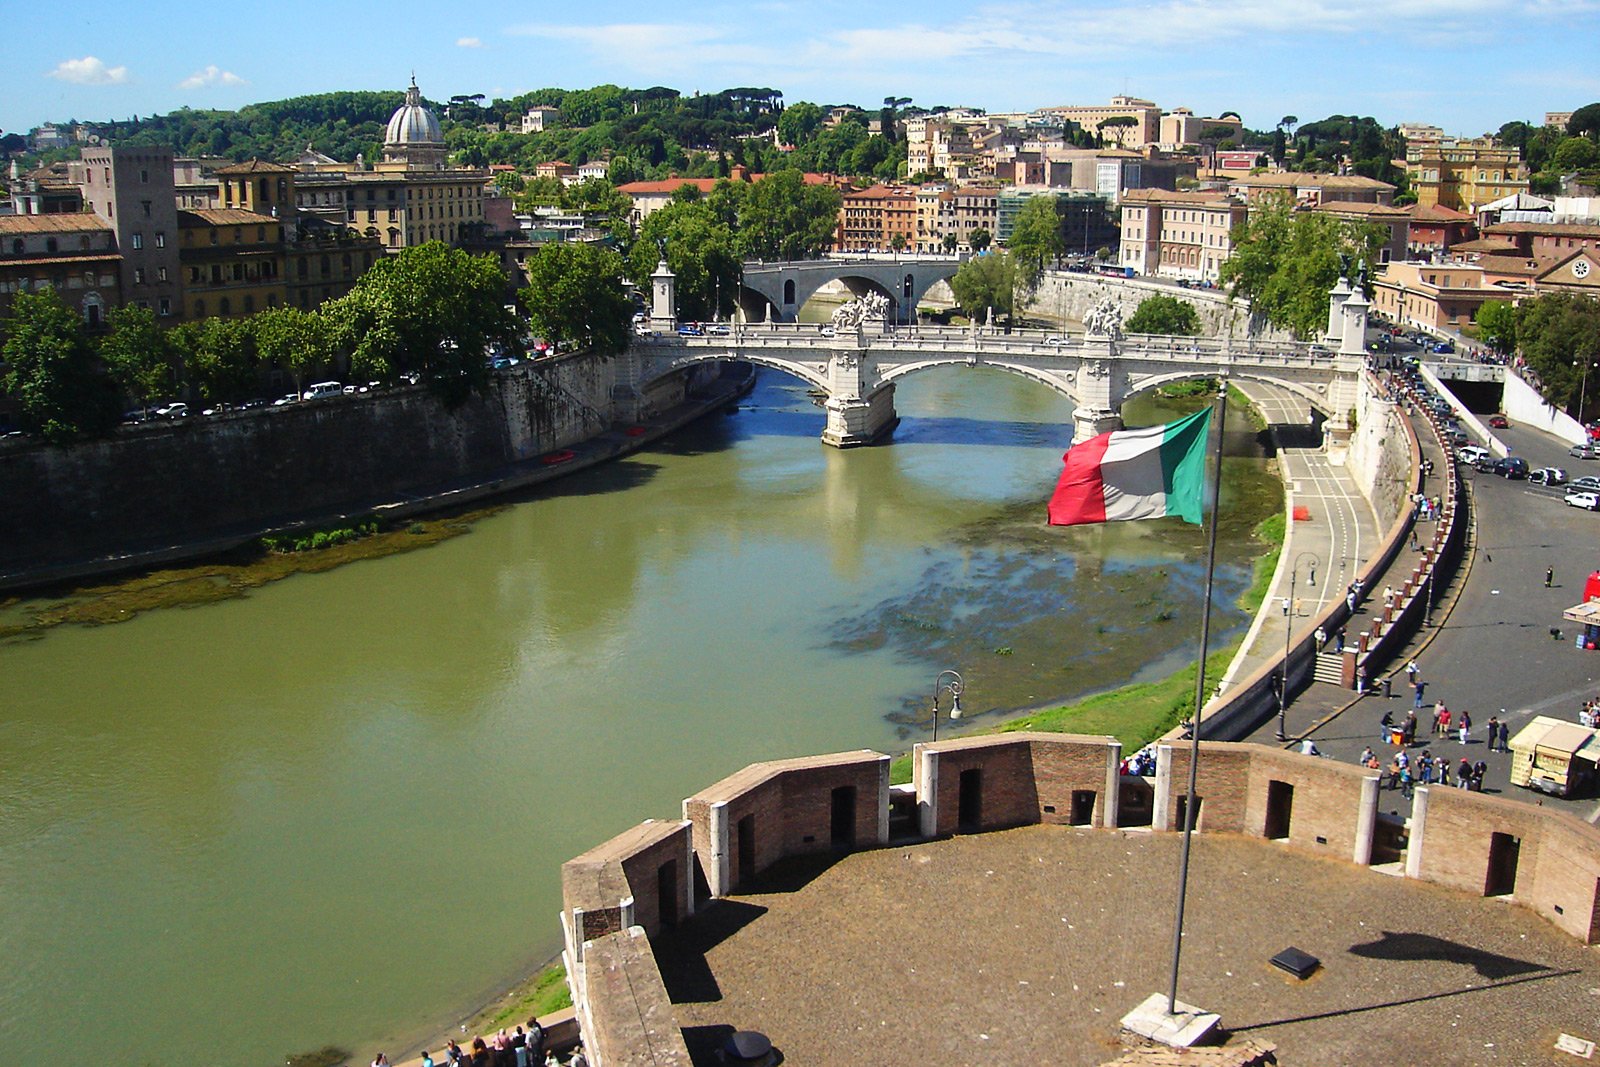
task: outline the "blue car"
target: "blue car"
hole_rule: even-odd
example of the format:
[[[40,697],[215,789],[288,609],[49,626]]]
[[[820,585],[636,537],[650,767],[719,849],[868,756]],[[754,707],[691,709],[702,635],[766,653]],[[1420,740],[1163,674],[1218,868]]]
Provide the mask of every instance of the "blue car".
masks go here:
[[[705,336],[705,331],[696,324],[687,324],[677,328],[677,334],[681,336]]]

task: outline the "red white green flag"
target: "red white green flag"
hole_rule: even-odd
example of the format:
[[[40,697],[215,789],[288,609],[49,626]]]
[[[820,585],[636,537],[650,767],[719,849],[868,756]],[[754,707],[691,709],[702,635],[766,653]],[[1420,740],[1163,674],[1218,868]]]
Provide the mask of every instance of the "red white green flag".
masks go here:
[[[1209,407],[1172,423],[1131,430],[1112,431],[1071,446],[1064,457],[1065,466],[1048,507],[1049,525],[1075,525],[1175,515],[1194,525],[1202,522],[1205,455],[1211,412]]]

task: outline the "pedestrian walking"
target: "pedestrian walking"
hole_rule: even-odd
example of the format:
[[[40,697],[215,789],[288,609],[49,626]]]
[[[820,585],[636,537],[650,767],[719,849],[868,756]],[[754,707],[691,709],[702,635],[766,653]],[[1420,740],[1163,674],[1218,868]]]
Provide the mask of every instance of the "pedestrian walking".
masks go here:
[[[1494,751],[1498,733],[1499,723],[1497,717],[1491,716],[1486,725],[1487,737],[1487,743],[1489,747],[1489,751]]]
[[[1472,763],[1463,756],[1456,770],[1456,786],[1461,789],[1470,789],[1472,780]]]
[[[1487,772],[1488,767],[1485,761],[1479,760],[1473,766],[1472,789],[1481,792],[1483,788],[1483,782]]]
[[[1502,720],[1499,729],[1499,746],[1498,751],[1505,752],[1510,752],[1509,743],[1509,725],[1507,721]]]
[[[1345,649],[1346,635],[1345,628],[1341,627],[1337,632],[1335,636],[1335,651],[1342,654]]]
[[[1423,706],[1424,694],[1427,682],[1419,680],[1415,683],[1414,690],[1414,709],[1419,709]]]
[[[1402,724],[1402,735],[1404,744],[1408,747],[1414,744],[1418,721],[1414,711],[1409,711]]]
[[[1405,669],[1408,677],[1408,681],[1411,685],[1415,686],[1418,680],[1419,668],[1414,658],[1408,662]]]
[[[1438,706],[1441,726],[1441,735],[1446,738],[1449,736],[1451,727],[1451,712],[1441,701]]]
[[[1459,736],[1460,744],[1464,746],[1468,744],[1471,722],[1470,714],[1465,710],[1460,713],[1459,724]]]
[[[1544,585],[1546,589],[1553,588],[1553,567],[1547,567],[1545,574]]]
[[[1326,649],[1328,637],[1324,627],[1318,626],[1314,631],[1314,638],[1318,652],[1320,652]]]
[[[1354,591],[1350,591],[1347,595],[1346,602],[1348,611],[1353,614],[1356,608],[1357,599],[1357,595]]]

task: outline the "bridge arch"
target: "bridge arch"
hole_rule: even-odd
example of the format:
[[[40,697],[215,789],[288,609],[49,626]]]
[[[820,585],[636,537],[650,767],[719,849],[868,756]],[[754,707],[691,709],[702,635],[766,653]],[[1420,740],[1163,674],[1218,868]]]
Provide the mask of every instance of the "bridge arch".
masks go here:
[[[756,351],[733,352],[714,350],[702,350],[662,363],[655,364],[648,376],[641,378],[638,386],[642,389],[674,373],[699,365],[726,362],[741,362],[776,370],[800,379],[813,388],[825,392],[832,392],[826,377],[805,365]]]
[[[767,308],[771,309],[770,316],[778,321],[794,321],[798,311],[822,286],[832,281],[843,281],[858,295],[868,289],[876,289],[889,295],[897,309],[912,309],[936,283],[952,278],[960,266],[960,259],[949,257],[885,256],[877,259],[826,259],[785,263],[746,263],[743,271],[741,307],[767,318]]]
[[[1076,405],[1081,405],[1082,401],[1072,387],[1075,376],[1073,372],[1057,374],[1002,359],[974,359],[963,356],[943,356],[904,364],[882,373],[882,382],[891,383],[917,372],[942,367],[983,367],[1011,373],[1043,385],[1066,397]]]
[[[1267,372],[1235,368],[1229,372],[1228,378],[1259,381],[1283,388],[1305,400],[1311,408],[1331,418],[1338,414],[1333,409],[1333,402],[1326,387],[1310,385]],[[1142,394],[1177,382],[1216,379],[1222,376],[1215,370],[1193,369],[1158,375],[1141,380],[1121,398],[1121,402]]]

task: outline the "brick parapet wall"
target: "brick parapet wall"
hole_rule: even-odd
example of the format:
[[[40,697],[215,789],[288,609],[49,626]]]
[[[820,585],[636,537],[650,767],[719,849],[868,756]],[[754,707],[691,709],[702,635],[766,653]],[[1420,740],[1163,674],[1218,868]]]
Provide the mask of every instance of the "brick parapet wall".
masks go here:
[[[573,860],[563,868],[569,976],[594,1065],[688,1063],[648,942],[646,924],[658,922],[657,877],[666,856],[692,842],[695,862],[706,869],[714,865],[711,828],[715,819],[727,819],[731,871],[738,872],[737,819],[754,815],[754,873],[788,855],[829,849],[834,788],[856,788],[856,846],[876,844],[887,819],[886,757],[866,751],[752,765],[684,802],[684,822],[647,823]],[[1492,834],[1508,834],[1519,843],[1514,900],[1587,944],[1600,942],[1600,830],[1561,812],[1454,789],[1422,788],[1414,801],[1411,848],[1418,878],[1479,895],[1488,887]],[[1019,732],[918,745],[913,760],[919,804],[933,803],[938,834],[1071,821],[1073,793],[1095,792],[1092,825],[1107,826],[1106,793],[1120,748],[1113,738]],[[1244,743],[1202,742],[1198,777],[1199,831],[1279,836],[1285,845],[1364,863],[1363,839],[1370,843],[1377,814],[1368,770],[1270,747]],[[1155,829],[1181,830],[1176,810],[1186,791],[1190,747],[1162,745]],[[961,825],[961,771],[979,771],[976,825]]]

